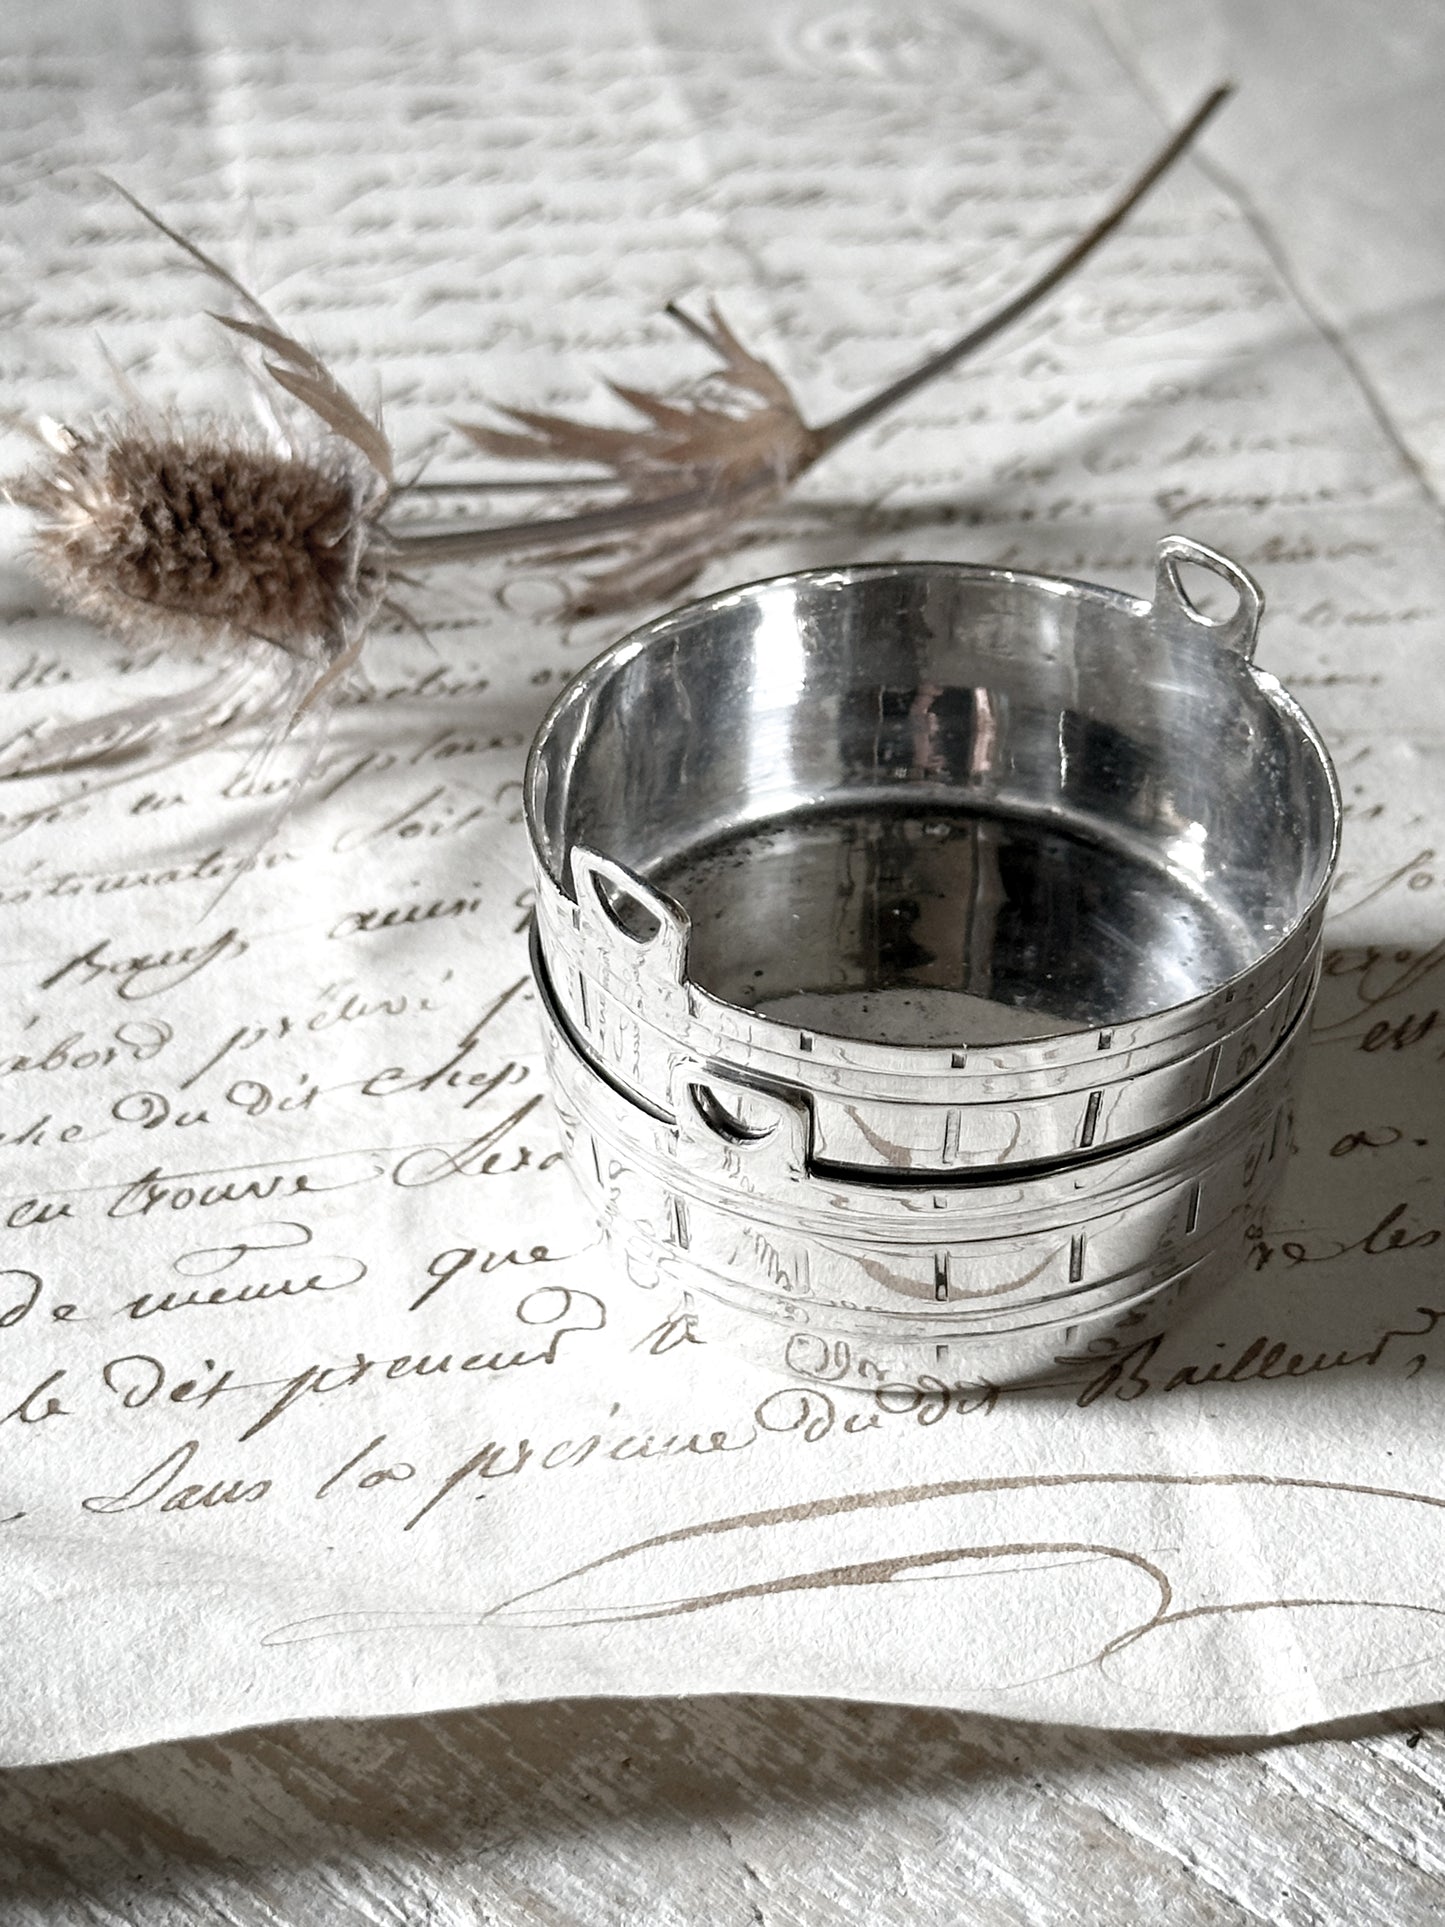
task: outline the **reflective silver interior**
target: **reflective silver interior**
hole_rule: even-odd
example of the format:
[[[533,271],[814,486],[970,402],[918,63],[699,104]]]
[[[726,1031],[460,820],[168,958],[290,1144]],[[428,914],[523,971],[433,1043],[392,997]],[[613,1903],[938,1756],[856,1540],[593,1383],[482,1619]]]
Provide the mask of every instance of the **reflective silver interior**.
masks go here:
[[[528,776],[530,809],[542,860],[562,888],[574,844],[607,854],[682,906],[691,922],[688,979],[733,1005],[838,1035],[891,1043],[1005,1042],[1085,1029],[1173,1008],[1245,974],[1294,930],[1327,883],[1336,824],[1329,764],[1309,723],[1280,687],[1202,625],[1151,620],[1150,605],[1102,588],[960,565],[906,563],[781,578],[686,610],[622,643],[591,666],[544,726]]]

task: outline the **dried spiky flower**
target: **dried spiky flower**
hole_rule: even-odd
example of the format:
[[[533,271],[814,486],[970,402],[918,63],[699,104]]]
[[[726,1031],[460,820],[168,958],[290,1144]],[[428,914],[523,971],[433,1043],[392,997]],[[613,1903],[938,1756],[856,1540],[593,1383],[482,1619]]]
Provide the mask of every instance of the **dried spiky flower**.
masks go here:
[[[771,366],[744,348],[713,306],[706,325],[671,307],[667,311],[717,355],[719,366],[699,382],[667,395],[611,384],[614,393],[647,420],[641,429],[616,428],[515,408],[498,408],[517,428],[504,430],[471,421],[456,424],[474,447],[506,459],[601,466],[611,499],[595,500],[574,516],[408,538],[407,547],[416,559],[454,559],[496,551],[541,550],[543,560],[564,565],[603,555],[613,566],[583,579],[573,598],[574,613],[593,613],[669,594],[687,584],[743,523],[774,502],[818,460],[997,335],[1050,293],[1107,238],[1189,145],[1232,90],[1215,88],[1100,219],[1036,280],[973,329],[832,421],[809,427],[787,385]]]
[[[456,424],[473,446],[504,459],[600,464],[625,486],[630,501],[649,512],[613,540],[627,552],[623,565],[588,579],[584,602],[588,613],[666,595],[695,577],[735,524],[777,501],[820,453],[816,433],[805,424],[788,387],[770,365],[744,348],[713,304],[704,325],[671,303],[666,312],[715,353],[721,366],[669,397],[610,382],[611,391],[649,422],[642,430],[611,428],[523,409],[499,408],[523,433],[472,423]],[[589,539],[585,530],[545,558],[567,562]]]
[[[138,645],[200,646],[222,658],[219,673],[200,689],[41,733],[0,764],[0,777],[191,755],[256,717],[269,720],[274,741],[309,710],[324,711],[355,663],[396,568],[528,551],[567,565],[602,556],[612,565],[582,582],[573,606],[591,612],[667,595],[690,581],[742,523],[779,498],[824,455],[975,350],[1039,302],[1101,244],[1190,143],[1230,90],[1211,94],[1101,219],[1028,287],[975,328],[832,421],[809,427],[781,376],[742,345],[714,306],[703,323],[673,307],[668,312],[718,358],[710,374],[669,396],[613,383],[613,392],[645,420],[644,428],[618,429],[521,409],[502,409],[512,427],[461,424],[472,445],[501,458],[601,466],[609,496],[567,516],[428,533],[387,524],[398,495],[389,439],[312,352],[284,331],[236,277],[127,193],[123,196],[224,290],[240,312],[213,317],[261,354],[253,374],[273,425],[268,435],[216,418],[188,424],[136,404],[80,428],[47,421],[31,429],[47,458],[8,486],[10,498],[33,512],[35,564],[62,603]]]
[[[217,418],[186,422],[136,403],[80,428],[44,419],[30,430],[48,457],[7,485],[9,498],[34,513],[32,552],[37,570],[62,603],[137,646],[196,647],[272,669],[269,708],[282,732],[333,691],[354,663],[388,584],[389,542],[380,519],[393,494],[392,452],[384,434],[310,351],[280,329],[260,303],[228,272],[127,194],[133,205],[233,296],[246,313],[214,318],[262,351],[258,376],[273,403],[271,433]],[[227,732],[256,706],[243,701],[232,661],[189,700],[142,704],[55,733],[23,753],[8,775],[126,761],[167,744],[188,753]]]
[[[32,555],[43,578],[71,607],[139,646],[156,641],[200,644],[257,637],[299,658],[337,644],[372,614],[385,583],[373,533],[376,478],[331,448],[303,455],[275,450],[216,423],[184,426],[130,415],[88,433],[49,422],[41,427],[54,458],[10,485],[11,498],[36,513]]]

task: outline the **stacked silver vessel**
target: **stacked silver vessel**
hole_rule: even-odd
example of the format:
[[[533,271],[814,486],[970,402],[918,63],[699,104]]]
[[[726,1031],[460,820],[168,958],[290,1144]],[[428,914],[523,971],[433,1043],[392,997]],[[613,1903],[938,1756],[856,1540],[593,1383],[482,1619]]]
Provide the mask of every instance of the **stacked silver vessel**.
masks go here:
[[[578,675],[541,726],[526,775],[526,809],[537,877],[533,961],[550,1072],[571,1166],[634,1278],[683,1291],[702,1329],[783,1368],[861,1384],[1017,1379],[1161,1312],[1184,1288],[1231,1276],[1287,1160],[1292,1085],[1317,977],[1325,900],[1337,853],[1340,801],[1326,750],[1298,705],[1251,661],[1262,601],[1255,582],[1223,556],[1176,535],[1160,543],[1153,601],[1070,580],[952,564],[868,565],[782,577],[693,604],[625,638]],[[1231,608],[1208,616],[1189,598],[1180,565],[1209,571]]]

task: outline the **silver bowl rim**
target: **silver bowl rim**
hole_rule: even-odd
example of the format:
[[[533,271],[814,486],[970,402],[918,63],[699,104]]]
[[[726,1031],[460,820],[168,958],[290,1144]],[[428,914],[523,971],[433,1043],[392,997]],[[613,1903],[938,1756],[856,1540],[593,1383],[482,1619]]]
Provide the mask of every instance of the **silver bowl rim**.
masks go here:
[[[855,562],[787,572],[739,584],[686,603],[633,628],[586,663],[547,708],[530,744],[523,775],[523,813],[530,849],[560,894],[572,901],[565,881],[554,872],[542,832],[539,796],[546,745],[564,717],[626,663],[707,614],[756,601],[760,593],[798,585],[847,587],[859,579],[911,575],[963,576],[1031,588],[1049,595],[1078,595],[1112,605],[1136,617],[1145,617],[1153,606],[1147,599],[1082,579],[992,565],[943,560]],[[1261,698],[1292,724],[1317,761],[1325,781],[1329,813],[1329,846],[1318,889],[1276,941],[1233,975],[1202,993],[1172,1005],[1127,1016],[1110,1028],[1137,1023],[1167,1027],[1175,1015],[1231,998],[1288,948],[1328,898],[1338,865],[1343,829],[1343,800],[1335,765],[1320,732],[1297,699],[1274,675],[1239,655],[1239,668],[1254,682]],[[844,1044],[865,1065],[877,1052],[879,1063],[897,1065],[900,1052],[923,1048],[871,1043],[818,1031],[818,1038]],[[780,1050],[797,1028],[762,1016],[710,991],[707,996],[766,1031],[776,1031]],[[1067,1045],[1073,1032],[988,1046],[990,1055],[1026,1057],[1038,1047]],[[1092,1036],[1097,1026],[1078,1031],[1080,1041]]]

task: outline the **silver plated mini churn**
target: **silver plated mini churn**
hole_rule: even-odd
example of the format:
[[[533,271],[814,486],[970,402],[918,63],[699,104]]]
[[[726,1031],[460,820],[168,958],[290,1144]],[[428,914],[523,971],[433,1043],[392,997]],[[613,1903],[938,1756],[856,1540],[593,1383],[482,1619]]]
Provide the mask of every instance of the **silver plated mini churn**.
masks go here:
[[[637,1276],[686,1289],[704,1327],[783,1367],[820,1344],[855,1382],[1027,1374],[1119,1320],[1172,1303],[1184,1284],[1229,1276],[1285,1162],[1290,1089],[1318,973],[1323,913],[1339,843],[1339,793],[1324,744],[1291,696],[1251,661],[1263,598],[1251,577],[1218,553],[1174,535],[1160,543],[1153,601],[1070,580],[959,564],[866,565],[794,575],[725,592],[649,624],[606,651],[571,683],[537,733],[524,798],[538,884],[533,956],[549,1061],[574,1171]],[[1223,579],[1231,612],[1201,613],[1179,573],[1186,562]]]

